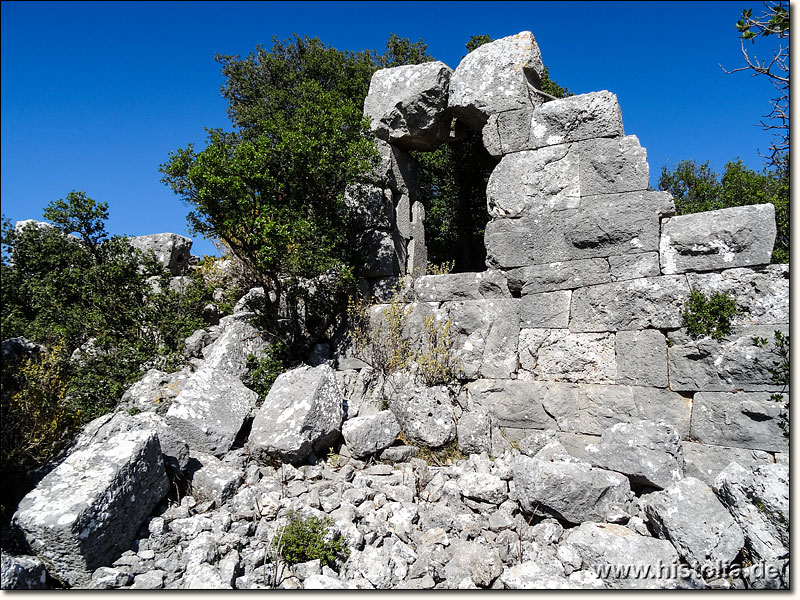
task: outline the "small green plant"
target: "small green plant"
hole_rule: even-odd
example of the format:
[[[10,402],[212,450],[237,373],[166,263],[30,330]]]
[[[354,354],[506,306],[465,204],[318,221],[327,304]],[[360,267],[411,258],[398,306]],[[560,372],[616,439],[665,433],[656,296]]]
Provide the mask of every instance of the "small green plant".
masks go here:
[[[140,408],[136,406],[132,407],[127,411],[130,416],[134,416],[141,413],[142,412]]]
[[[441,321],[434,315],[429,315],[424,318],[424,337],[422,349],[416,355],[416,361],[420,368],[420,373],[426,384],[430,386],[450,383],[457,378],[458,368],[458,362],[453,349],[453,338],[450,331],[451,327],[451,321]]]
[[[731,332],[731,319],[736,315],[737,311],[735,300],[726,293],[715,292],[709,297],[697,290],[692,290],[688,301],[682,314],[683,323],[693,338],[708,335],[718,341]]]
[[[273,544],[279,554],[287,564],[291,565],[317,559],[324,565],[332,566],[338,558],[346,559],[350,555],[346,542],[340,534],[333,534],[330,529],[333,524],[332,520],[327,517],[322,518],[314,517],[304,518],[295,511],[291,511],[288,515],[289,521],[282,534],[273,540]]]
[[[452,273],[455,266],[455,260],[451,261],[446,261],[440,264],[428,263],[427,268],[427,275],[441,275],[448,274]]]
[[[780,425],[784,432],[784,436],[789,437],[788,409],[789,403],[785,395],[786,391],[790,384],[790,362],[789,358],[790,346],[790,337],[779,330],[774,330],[774,343],[769,350],[774,357],[772,366],[768,367],[772,383],[782,387],[781,393],[771,393],[770,400],[783,403],[788,411],[781,418]],[[769,348],[769,342],[766,338],[753,337],[753,345],[762,348]],[[760,359],[756,358],[754,362],[759,365]]]
[[[465,458],[465,456],[458,447],[457,439],[439,448],[420,447],[417,457],[430,464],[438,466],[452,465],[455,461],[460,460]]]
[[[258,394],[258,402],[260,403],[265,399],[275,380],[284,370],[288,361],[288,351],[285,344],[280,341],[274,341],[260,358],[250,353],[247,359],[247,373],[244,380],[245,385]]]

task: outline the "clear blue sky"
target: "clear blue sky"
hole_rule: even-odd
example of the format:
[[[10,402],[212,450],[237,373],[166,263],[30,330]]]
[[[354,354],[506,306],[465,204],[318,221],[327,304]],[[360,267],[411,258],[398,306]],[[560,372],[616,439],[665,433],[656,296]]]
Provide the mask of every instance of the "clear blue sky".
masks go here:
[[[725,75],[718,64],[731,68],[741,65],[738,35],[733,26],[744,7],[760,11],[762,2],[744,2],[230,2],[2,2],[2,128],[2,212],[12,220],[41,217],[43,206],[75,189],[110,204],[109,231],[129,236],[168,231],[186,234],[186,206],[160,182],[158,168],[171,151],[192,142],[203,145],[206,127],[231,128],[219,90],[222,79],[214,54],[248,54],[259,42],[269,46],[274,35],[285,39],[293,33],[317,37],[338,49],[383,49],[389,33],[425,41],[431,54],[455,69],[471,35],[484,34],[497,38],[528,30],[534,32],[551,77],[577,94],[606,89],[619,95],[626,133],[637,135],[648,152],[653,186],[663,166],[685,158],[708,160],[716,171],[738,156],[751,168],[761,169],[770,136],[755,125],[768,110],[770,83],[743,74]],[[211,243],[195,239],[194,254],[214,253]]]

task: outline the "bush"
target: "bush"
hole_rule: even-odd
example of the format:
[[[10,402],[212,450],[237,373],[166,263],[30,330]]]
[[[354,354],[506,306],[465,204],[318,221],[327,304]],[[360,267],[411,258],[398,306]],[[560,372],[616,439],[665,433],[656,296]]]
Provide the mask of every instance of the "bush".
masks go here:
[[[289,522],[285,527],[282,533],[274,538],[273,545],[281,557],[290,565],[319,559],[323,565],[332,566],[339,557],[346,559],[349,554],[349,550],[345,541],[340,534],[333,534],[329,528],[334,524],[328,516],[321,519],[317,517],[304,518],[292,510],[289,514]]]
[[[775,330],[773,345],[769,350],[773,357],[773,363],[768,369],[773,384],[782,387],[781,393],[771,393],[770,400],[783,403],[786,409],[786,413],[781,415],[780,425],[786,437],[789,437],[789,430],[788,413],[789,401],[785,395],[790,385],[790,362],[789,358],[790,348],[790,337],[779,330]],[[753,344],[764,349],[769,346],[769,342],[766,338],[754,337]],[[755,359],[756,364],[760,361]]]
[[[693,289],[682,314],[683,323],[693,338],[709,335],[715,340],[719,340],[730,333],[730,322],[737,312],[735,300],[726,293],[715,292],[710,297],[706,297],[703,293]]]
[[[252,354],[247,357],[247,373],[244,379],[245,385],[258,394],[258,403],[263,402],[277,377],[283,372],[288,362],[289,354],[284,342],[276,341],[268,348],[263,356],[259,358]]]

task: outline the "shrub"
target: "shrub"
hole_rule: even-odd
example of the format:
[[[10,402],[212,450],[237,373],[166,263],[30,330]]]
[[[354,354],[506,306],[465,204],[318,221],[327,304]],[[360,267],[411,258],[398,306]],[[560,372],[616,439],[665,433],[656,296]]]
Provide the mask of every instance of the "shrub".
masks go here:
[[[287,564],[291,565],[317,559],[324,565],[333,565],[338,557],[345,559],[349,554],[349,550],[345,541],[339,533],[333,534],[330,529],[333,524],[332,520],[327,517],[322,518],[314,517],[304,518],[294,511],[288,514],[289,520],[282,533],[273,539],[273,545],[279,554]]]
[[[284,343],[280,341],[274,341],[261,358],[251,354],[247,357],[247,373],[244,379],[245,385],[258,394],[258,403],[263,402],[275,380],[285,368],[288,361],[288,351]]]
[[[770,395],[771,400],[783,403],[787,410],[786,414],[782,415],[780,425],[783,430],[786,437],[789,437],[788,409],[789,405],[789,401],[785,395],[790,383],[790,362],[789,358],[790,344],[790,336],[784,334],[779,330],[775,330],[773,344],[769,351],[774,356],[772,366],[767,368],[771,376],[772,383],[782,387],[781,393],[774,393]],[[763,348],[768,347],[769,342],[766,338],[754,337],[753,340],[754,345]],[[754,362],[758,363],[760,359],[756,358]]]
[[[715,340],[719,340],[730,333],[730,322],[737,312],[735,300],[726,293],[715,292],[709,297],[696,290],[692,290],[688,301],[682,314],[683,323],[693,338],[709,335]]]
[[[453,339],[450,332],[451,326],[451,321],[443,322],[437,319],[435,315],[429,315],[424,318],[424,330],[423,347],[416,355],[416,361],[420,368],[420,373],[426,384],[430,386],[450,383],[457,378],[458,368],[458,362],[453,352]]]

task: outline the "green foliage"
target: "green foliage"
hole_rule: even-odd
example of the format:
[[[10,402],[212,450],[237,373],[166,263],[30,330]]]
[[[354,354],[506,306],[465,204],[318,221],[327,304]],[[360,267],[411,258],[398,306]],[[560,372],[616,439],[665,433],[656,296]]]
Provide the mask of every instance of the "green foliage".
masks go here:
[[[327,517],[322,518],[314,517],[304,518],[295,511],[291,511],[288,515],[289,521],[281,535],[274,537],[273,546],[286,563],[291,565],[317,559],[324,565],[333,566],[338,558],[346,559],[349,554],[349,549],[344,538],[339,534],[333,535],[330,529],[334,523]]]
[[[697,337],[709,335],[715,340],[719,340],[730,333],[730,322],[737,312],[735,300],[726,293],[715,292],[709,297],[696,290],[692,290],[688,301],[682,314],[683,324],[688,330],[692,337]]]
[[[767,203],[775,205],[777,233],[772,259],[773,263],[789,263],[789,189],[788,162],[785,169],[765,170],[759,173],[749,169],[739,160],[727,163],[722,177],[711,170],[708,162],[700,164],[690,160],[680,161],[671,171],[664,165],[659,181],[658,189],[671,193],[675,200],[676,214],[681,215],[738,206]]]
[[[491,37],[491,36],[483,34],[485,35],[475,35],[471,36],[470,40],[465,44],[468,53],[473,51],[479,47],[494,40]]]
[[[245,385],[258,394],[258,403],[263,402],[276,378],[284,371],[289,360],[289,353],[285,344],[280,341],[274,341],[261,358],[251,354],[247,358],[247,373],[243,381]]]
[[[567,88],[560,86],[557,82],[551,79],[549,73],[549,68],[545,65],[540,82],[540,89],[546,93],[557,98],[563,98],[575,95]],[[550,99],[546,99],[546,101],[551,101]]]
[[[772,365],[767,369],[771,377],[772,383],[782,388],[781,392],[771,394],[771,400],[783,403],[787,410],[782,416],[780,424],[785,436],[789,437],[788,409],[789,403],[787,391],[790,384],[790,337],[779,330],[775,330],[772,346],[770,348],[767,338],[753,337],[753,344],[761,348],[768,348],[772,358]],[[759,362],[758,357],[755,362]]]

